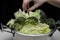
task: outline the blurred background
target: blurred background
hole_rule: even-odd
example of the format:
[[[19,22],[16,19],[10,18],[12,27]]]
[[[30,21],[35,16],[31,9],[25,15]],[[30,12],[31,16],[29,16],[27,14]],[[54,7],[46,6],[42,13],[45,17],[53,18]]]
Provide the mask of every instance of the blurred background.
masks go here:
[[[1,9],[0,16],[0,23],[6,24],[11,18],[14,18],[14,13],[20,9],[18,8],[22,9],[22,4],[23,0],[2,0],[1,2],[0,11]],[[44,3],[43,5],[36,9],[40,9],[44,11],[48,17],[52,17],[53,18],[57,21],[58,20],[60,20],[60,8],[54,7],[54,6],[47,3]],[[32,1],[31,4],[33,5]]]

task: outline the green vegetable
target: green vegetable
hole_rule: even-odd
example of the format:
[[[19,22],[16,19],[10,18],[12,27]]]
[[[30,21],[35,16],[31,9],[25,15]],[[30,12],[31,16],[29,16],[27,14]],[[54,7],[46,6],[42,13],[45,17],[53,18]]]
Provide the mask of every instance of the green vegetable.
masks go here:
[[[15,22],[15,23],[24,24],[24,21],[27,20],[23,17],[20,17],[16,19]]]
[[[29,12],[29,17],[35,17],[39,20],[41,16],[40,14],[40,10],[36,10],[35,12]]]
[[[9,25],[11,29],[15,29],[14,23],[15,21],[15,19],[10,19],[12,20],[8,20],[10,21],[6,24]]]
[[[55,26],[55,20],[52,18],[45,19],[47,18],[43,19],[40,20],[42,21],[40,22],[45,23],[51,26],[51,27],[54,26]]]
[[[14,26],[16,31],[20,31],[23,27],[25,25],[18,24],[20,23],[15,23]]]
[[[37,25],[33,25],[29,24],[24,26],[20,31],[21,33],[28,34],[45,34],[50,32],[52,30],[49,29],[49,25],[40,23]]]
[[[48,18],[46,21],[47,24],[51,26],[54,26],[55,24],[55,20],[51,18]]]
[[[27,18],[26,22],[30,23],[30,24],[34,25],[38,24],[38,19],[34,17],[30,17],[28,18]]]
[[[47,18],[47,16],[43,11],[40,12],[41,18],[39,19],[43,19]]]
[[[54,25],[55,21],[54,23],[54,20],[50,19],[48,19],[44,16],[46,15],[42,13],[41,10],[37,10],[34,12],[29,12],[29,14],[24,12],[25,11],[21,11],[19,8],[19,12],[18,10],[15,14],[14,13],[15,19],[11,19],[7,24],[8,25],[11,27],[12,30],[13,28],[17,31],[25,34],[46,34],[52,31],[51,30],[50,27],[49,29],[50,25]],[[42,21],[42,19],[43,19],[43,20]],[[53,23],[52,24],[52,22],[53,22]]]
[[[24,11],[22,11],[19,9],[20,10],[15,13],[14,14],[14,15],[16,19],[20,17],[28,18],[29,17],[27,12],[26,14]]]

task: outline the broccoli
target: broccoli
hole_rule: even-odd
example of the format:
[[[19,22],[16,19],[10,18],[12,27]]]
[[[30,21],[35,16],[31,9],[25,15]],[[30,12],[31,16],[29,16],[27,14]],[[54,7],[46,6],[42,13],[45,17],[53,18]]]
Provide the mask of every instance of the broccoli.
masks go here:
[[[23,17],[20,17],[16,19],[15,22],[15,23],[24,24],[24,21],[27,20]]]
[[[31,23],[29,24],[36,25],[38,23],[38,19],[35,17],[30,17],[28,18],[27,18],[26,22]]]

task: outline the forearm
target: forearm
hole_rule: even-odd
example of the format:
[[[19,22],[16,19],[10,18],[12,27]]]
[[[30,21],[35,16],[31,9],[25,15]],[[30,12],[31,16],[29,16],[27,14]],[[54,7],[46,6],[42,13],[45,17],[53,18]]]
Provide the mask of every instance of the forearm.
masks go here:
[[[50,0],[48,1],[47,2],[55,6],[60,8],[60,0]]]

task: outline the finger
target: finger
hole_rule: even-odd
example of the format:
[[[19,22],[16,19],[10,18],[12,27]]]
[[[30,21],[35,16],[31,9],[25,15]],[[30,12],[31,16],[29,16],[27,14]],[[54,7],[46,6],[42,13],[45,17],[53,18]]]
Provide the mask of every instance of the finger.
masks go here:
[[[27,9],[29,9],[29,7],[31,6],[27,5]]]
[[[22,6],[23,10],[27,10],[29,7],[29,2],[30,4],[31,0],[24,0]]]
[[[39,1],[41,2],[36,2],[35,5],[33,5],[30,9],[29,7],[28,11],[31,11],[37,8],[43,4],[44,3],[46,2],[44,1]]]
[[[28,11],[32,11],[40,6],[40,4],[36,3],[38,4],[33,5],[32,7],[28,9]]]
[[[29,4],[23,3],[22,7],[25,12],[27,9],[27,5]]]

